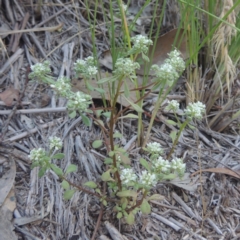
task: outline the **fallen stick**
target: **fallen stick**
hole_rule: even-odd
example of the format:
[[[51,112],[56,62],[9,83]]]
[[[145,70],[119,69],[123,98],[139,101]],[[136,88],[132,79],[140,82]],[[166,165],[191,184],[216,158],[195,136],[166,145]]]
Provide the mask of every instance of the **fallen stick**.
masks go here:
[[[67,108],[65,107],[58,107],[56,108],[50,108],[34,109],[26,109],[18,110],[14,113],[17,114],[25,114],[38,113],[42,113],[49,112],[47,113],[59,112],[63,112],[67,111]],[[0,115],[9,115],[12,111],[13,110],[0,110]]]
[[[12,142],[20,139],[25,137],[38,131],[40,127],[41,128],[45,128],[54,126],[59,120],[60,122],[64,119],[63,118],[59,118],[59,119],[52,121],[51,122],[40,125],[39,126],[32,129],[28,131],[26,131],[18,135],[7,139],[2,142]]]

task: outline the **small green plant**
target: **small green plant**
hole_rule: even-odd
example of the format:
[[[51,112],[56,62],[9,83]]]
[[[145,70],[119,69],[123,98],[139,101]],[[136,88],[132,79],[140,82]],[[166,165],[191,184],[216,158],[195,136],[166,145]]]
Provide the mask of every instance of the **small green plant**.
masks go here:
[[[81,186],[77,186],[68,180],[67,175],[72,172],[77,171],[77,166],[72,164],[67,167],[64,173],[52,160],[65,158],[61,152],[62,144],[59,138],[54,137],[50,138],[48,151],[41,148],[32,150],[29,157],[32,161],[32,167],[40,167],[39,176],[42,176],[50,169],[56,173],[62,181],[61,185],[65,191],[63,196],[66,200],[71,198],[76,190],[80,190],[98,197],[101,203],[105,206],[110,202],[114,202],[114,210],[118,219],[124,218],[128,224],[133,224],[136,214],[140,211],[144,214],[149,214],[151,211],[150,200],[163,199],[162,195],[156,194],[151,194],[152,190],[158,182],[184,176],[186,166],[181,158],[174,158],[169,161],[182,131],[194,118],[200,119],[205,111],[205,106],[199,102],[191,104],[185,109],[186,120],[181,124],[176,114],[179,104],[175,101],[169,102],[168,109],[174,112],[180,128],[179,132],[175,134],[173,146],[167,157],[160,144],[155,142],[146,144],[143,148],[145,154],[140,160],[143,169],[138,172],[132,167],[130,158],[127,152],[120,146],[116,143],[115,139],[122,137],[121,133],[115,131],[115,127],[118,120],[122,118],[134,118],[138,119],[138,115],[130,114],[123,116],[125,109],[116,112],[117,97],[122,96],[129,102],[129,106],[139,114],[143,112],[142,107],[129,99],[129,94],[130,90],[127,85],[127,78],[136,83],[137,76],[135,70],[140,67],[136,60],[139,53],[145,61],[149,60],[146,55],[148,48],[152,41],[142,36],[137,36],[131,39],[133,46],[124,56],[119,57],[116,61],[112,76],[98,80],[99,88],[95,88],[91,85],[89,80],[97,74],[97,67],[95,66],[93,57],[88,57],[84,60],[80,59],[74,64],[74,69],[77,75],[81,75],[84,79],[89,92],[94,91],[104,92],[103,84],[108,84],[111,96],[110,103],[110,107],[104,108],[100,111],[91,110],[89,106],[92,102],[91,96],[81,92],[72,93],[70,79],[61,76],[56,82],[50,75],[50,71],[49,62],[40,63],[31,67],[32,73],[28,76],[32,79],[35,79],[50,86],[56,91],[58,95],[68,99],[67,107],[70,118],[74,118],[78,114],[82,115],[82,119],[86,126],[90,124],[90,117],[101,128],[104,138],[93,142],[92,147],[98,148],[105,143],[106,149],[105,170],[100,179],[107,184],[109,191],[104,192],[98,184],[91,181],[87,182]],[[156,72],[156,77],[153,82],[152,89],[160,89],[157,103],[155,107],[159,108],[163,99],[166,95],[165,87],[171,87],[185,68],[185,64],[178,51],[174,50],[169,55],[169,57],[162,66],[153,66],[152,69]],[[105,128],[101,119],[109,119],[109,130]],[[147,133],[151,133],[150,132],[153,121],[152,121]],[[150,134],[147,134],[145,141],[146,143]],[[120,90],[122,85],[124,85],[124,91]],[[126,56],[133,55],[132,59]],[[55,154],[56,150],[60,152]]]

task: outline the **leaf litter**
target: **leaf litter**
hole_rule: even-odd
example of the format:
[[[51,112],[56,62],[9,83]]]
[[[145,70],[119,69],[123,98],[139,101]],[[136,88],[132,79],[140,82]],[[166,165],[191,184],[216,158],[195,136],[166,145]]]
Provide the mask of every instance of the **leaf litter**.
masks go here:
[[[69,180],[77,184],[98,179],[102,172],[102,162],[104,158],[104,151],[92,149],[92,142],[99,138],[99,129],[94,125],[87,129],[78,118],[70,120],[60,112],[52,111],[67,105],[65,99],[59,99],[48,89],[29,82],[24,99],[32,103],[40,93],[47,94],[51,99],[44,104],[35,106],[42,108],[48,107],[53,110],[46,113],[31,113],[32,105],[29,106],[30,113],[26,114],[29,120],[26,124],[16,117],[10,121],[6,135],[0,138],[13,140],[7,143],[12,145],[17,169],[15,173],[15,186],[16,206],[14,214],[17,223],[21,222],[15,231],[19,239],[28,238],[42,239],[43,236],[52,239],[90,239],[95,228],[100,207],[98,201],[92,197],[80,192],[75,193],[70,201],[64,201],[61,188],[56,175],[51,172],[39,180],[36,168],[31,170],[28,155],[30,150],[35,147],[44,147],[50,136],[55,135],[64,136],[64,153],[66,157],[59,164],[64,170],[71,164],[78,164],[78,172],[70,174]],[[239,147],[240,141],[238,136],[227,134],[223,135],[210,132],[206,127],[201,126],[199,140],[195,138],[197,130],[184,131],[177,152],[178,156],[182,156],[187,165],[187,173],[196,173],[201,165],[201,174],[193,177],[187,175],[182,179],[178,179],[158,185],[153,193],[166,197],[158,205],[154,205],[152,216],[138,216],[134,227],[121,223],[121,232],[117,229],[119,223],[115,221],[114,214],[107,209],[104,213],[104,220],[101,224],[98,233],[99,239],[108,239],[112,235],[111,239],[131,239],[150,239],[163,236],[167,239],[179,239],[190,235],[198,239],[207,239],[200,233],[203,227],[208,238],[229,239],[239,235],[238,225],[240,198],[240,183],[234,178],[228,176],[226,170],[222,170],[216,167],[220,164],[212,159],[220,161],[226,156],[224,164],[235,171],[240,169],[240,152]],[[57,77],[61,69],[73,78],[74,74],[69,68],[77,58],[90,55],[93,47],[87,32],[79,33],[78,20],[83,30],[89,27],[84,8],[77,8],[70,2],[66,8],[60,1],[58,5],[44,5],[45,11],[41,12],[41,20],[37,19],[32,15],[33,21],[27,23],[26,29],[38,28],[36,32],[25,32],[18,46],[18,50],[13,54],[8,50],[9,60],[0,58],[5,63],[0,70],[1,77],[0,81],[6,92],[2,92],[1,99],[8,108],[13,106],[14,102],[18,100],[20,90],[9,87],[8,75],[12,84],[17,79],[20,85],[19,89],[23,89],[25,78],[26,68],[44,58],[49,58],[54,73]],[[133,166],[138,169],[141,156],[135,144],[137,128],[133,119],[123,118],[122,125],[117,126],[126,140]],[[154,60],[158,65],[164,60],[171,47],[170,41],[175,35],[177,30],[173,27],[162,33],[158,40]],[[166,150],[171,146],[170,131],[166,121],[155,122],[152,140],[160,142]],[[14,23],[28,12],[34,12],[33,7],[23,5],[21,1],[14,1],[11,7],[6,4],[10,20]],[[108,44],[105,40],[106,29],[102,28],[96,41],[100,54],[109,50]],[[142,21],[137,28],[142,35],[148,27],[147,21]],[[4,167],[4,162],[0,162],[1,176],[1,181],[6,180],[3,176],[9,172]],[[159,111],[159,119],[171,119],[171,113]],[[6,152],[3,141],[0,145],[1,153],[11,157],[11,152]],[[183,84],[179,82],[172,96],[182,94],[176,90],[183,88]],[[212,172],[217,168],[222,174],[209,175],[204,169],[208,169]],[[203,222],[201,218],[204,207],[207,212],[207,220]],[[55,31],[60,22],[64,23],[62,32]],[[132,0],[131,9],[137,8],[140,3]],[[55,29],[51,31],[40,30],[43,25]],[[4,124],[6,117],[3,113],[0,117],[0,125]],[[143,121],[144,126],[149,125],[149,119],[144,116]],[[4,186],[13,186],[12,176]],[[181,51],[184,57],[188,57],[183,46]],[[5,23],[10,24],[3,13],[2,18]],[[13,225],[7,223],[6,227],[12,231]],[[17,72],[12,75],[11,64]],[[8,195],[4,194],[1,201],[5,201]],[[79,85],[80,90],[86,89],[86,86]],[[109,69],[111,58],[106,60]],[[5,106],[1,106],[0,113],[5,110]],[[27,218],[26,227],[22,218]],[[4,239],[15,239],[9,235]],[[124,107],[129,103],[120,102]],[[3,39],[4,43],[11,34]],[[69,48],[69,41],[74,47]],[[93,98],[101,98],[97,94]],[[173,12],[168,12],[168,17]],[[149,14],[149,8],[145,14]],[[19,15],[19,19],[13,17]],[[33,123],[35,128],[31,130]],[[133,94],[131,98],[135,101]],[[19,30],[16,24],[16,31]]]

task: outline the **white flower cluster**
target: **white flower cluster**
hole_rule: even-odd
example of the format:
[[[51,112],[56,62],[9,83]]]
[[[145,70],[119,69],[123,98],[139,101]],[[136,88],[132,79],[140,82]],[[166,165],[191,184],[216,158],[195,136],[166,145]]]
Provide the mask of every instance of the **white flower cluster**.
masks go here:
[[[89,105],[90,103],[91,105],[91,96],[86,94],[82,92],[75,92],[77,93],[72,93],[68,100],[67,107],[70,112],[77,111],[80,113],[86,111]]]
[[[30,155],[27,157],[29,157],[31,161],[36,162],[41,161],[46,155],[46,153],[44,149],[40,148],[37,149],[35,148],[30,151]]]
[[[84,78],[90,78],[98,73],[98,69],[97,68],[94,64],[94,58],[90,56],[86,58],[84,59],[86,60],[78,59],[74,65],[74,70],[75,70],[77,74],[81,74]]]
[[[63,144],[61,139],[55,136],[51,137],[49,139],[50,150],[54,149],[57,150],[61,149]]]
[[[165,173],[170,171],[171,167],[171,165],[169,161],[165,160],[160,156],[159,157],[159,158],[154,161],[153,164],[154,170],[157,172],[161,172]]]
[[[141,52],[146,54],[148,50],[149,46],[153,44],[152,40],[148,39],[146,36],[140,35],[136,35],[136,36],[131,38],[131,39],[134,44],[132,48],[133,51],[138,53]]]
[[[182,59],[180,55],[181,55],[179,51],[175,49],[175,50],[169,53],[169,57],[166,61],[166,63],[168,63],[174,67],[177,72],[181,74],[184,71],[185,67],[185,63],[183,59]]]
[[[59,77],[57,81],[53,84],[49,85],[58,92],[58,94],[62,96],[63,97],[67,97],[72,93],[71,90],[70,79],[69,79],[65,77]]]
[[[115,65],[115,70],[112,72],[117,75],[122,75],[127,76],[131,78],[136,78],[135,74],[135,70],[140,68],[140,67],[139,63],[134,62],[130,59],[128,58],[118,58]]]
[[[152,70],[156,72],[155,73],[158,79],[158,81],[162,82],[163,81],[167,81],[168,85],[171,86],[175,80],[179,77],[179,75],[175,69],[172,65],[168,63],[164,63],[159,67],[158,65],[154,65],[152,66]]]
[[[175,171],[181,176],[184,174],[186,167],[186,165],[181,158],[174,158],[171,162],[171,168]]]
[[[121,170],[120,179],[121,177],[122,184],[128,186],[134,183],[134,181],[135,183],[137,179],[137,175],[134,173],[133,169],[129,168],[128,168]]]
[[[172,101],[168,101],[168,107],[167,105],[166,110],[172,111],[176,112],[179,108],[179,103],[175,100],[170,100]]]
[[[198,101],[199,102],[194,103],[190,103],[184,111],[188,118],[193,119],[193,118],[201,120],[205,111],[206,106],[202,103]]]
[[[159,155],[163,154],[163,150],[161,144],[157,142],[150,142],[152,143],[148,143],[146,147],[146,151],[147,151],[151,154],[159,154]]]
[[[165,60],[165,61],[160,67],[157,65],[153,65],[151,69],[154,71],[157,77],[157,81],[161,82],[162,81],[167,81],[168,85],[171,86],[176,79],[180,76],[181,72],[185,69],[185,65],[184,61],[180,56],[180,52],[177,50],[175,50],[168,54],[169,56],[169,58]]]
[[[147,187],[151,187],[156,185],[158,181],[157,178],[156,174],[148,172],[149,171],[144,170],[143,172],[142,170],[142,173],[140,177],[140,183],[145,186]]]
[[[31,79],[38,78],[36,79],[40,81],[42,80],[49,74],[51,73],[50,64],[50,62],[49,61],[45,61],[42,63],[38,63],[34,65],[31,66],[31,68],[32,72],[29,74],[29,78]]]

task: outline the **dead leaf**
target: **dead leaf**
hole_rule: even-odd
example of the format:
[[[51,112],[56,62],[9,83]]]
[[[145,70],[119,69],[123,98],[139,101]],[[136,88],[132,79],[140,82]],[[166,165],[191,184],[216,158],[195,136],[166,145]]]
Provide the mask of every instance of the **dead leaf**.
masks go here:
[[[224,168],[210,168],[208,169],[203,169],[195,172],[190,176],[193,176],[201,172],[205,172],[220,173],[229,175],[236,178],[240,179],[240,172],[237,172],[230,169]]]
[[[15,90],[12,86],[8,88],[4,91],[5,92],[0,93],[0,97],[2,101],[7,105],[5,106],[9,106],[9,107],[13,105],[13,103],[19,100],[19,92],[16,88]]]
[[[88,91],[84,81],[82,80],[73,80],[72,83],[73,84],[72,91],[76,92],[77,91],[81,91],[88,94]],[[130,105],[128,101],[124,98],[122,94],[118,97],[118,101],[117,102],[123,106],[126,107]],[[104,83],[102,87],[103,88],[105,92],[104,97],[105,95],[106,100],[110,100],[110,95],[108,87],[108,84]],[[100,93],[96,91],[91,91],[90,95],[91,95],[93,99],[102,99],[102,97]],[[132,102],[136,102],[137,100],[136,95],[136,91],[131,91],[130,94],[129,98]],[[96,79],[93,79],[88,82],[95,88],[99,88],[99,86]],[[133,89],[135,89],[135,86],[133,82],[129,79],[127,79],[127,84],[130,90]],[[104,74],[106,73],[101,73],[101,78],[110,77],[111,75],[111,73]],[[124,85],[122,85],[121,90],[123,93],[124,91]]]
[[[35,126],[33,120],[29,118],[25,115],[21,115],[20,117],[20,121],[27,126],[28,129],[33,129]]]
[[[180,179],[181,178],[176,178],[170,181],[166,181],[166,183],[169,183],[186,190],[192,192],[194,192],[197,188],[200,183],[198,181],[198,177],[192,178],[190,178],[190,174],[189,173],[185,173],[185,175]]]
[[[9,169],[6,169],[3,176],[0,179],[0,205],[1,207],[5,200],[13,186],[14,181],[16,173],[16,168],[15,161],[11,158],[10,157],[7,161],[9,164]],[[1,157],[3,157],[2,155]]]
[[[177,35],[178,29],[174,29],[159,37],[157,41],[154,53],[153,58],[152,64],[156,64],[160,66],[165,60],[172,49],[173,44],[175,39]],[[181,41],[181,44],[179,48],[178,46],[178,49],[181,53],[184,60],[188,58],[188,55],[186,46],[186,42],[187,42],[185,34],[184,36],[184,31],[182,28],[179,32],[178,38],[176,42],[177,43]],[[112,70],[112,59],[110,50],[108,50],[104,52],[104,57],[101,59],[99,59],[99,62],[104,66],[111,70]],[[135,71],[138,74],[143,75],[144,71],[144,68],[142,64],[140,69]],[[150,49],[150,53],[152,52],[153,46],[151,46]],[[140,55],[138,59],[140,63],[141,57],[141,56]]]

